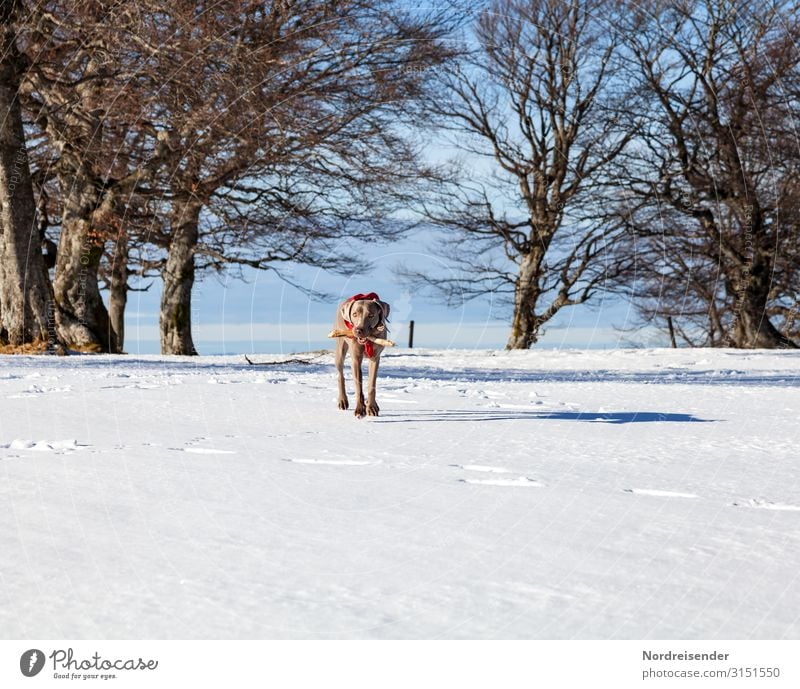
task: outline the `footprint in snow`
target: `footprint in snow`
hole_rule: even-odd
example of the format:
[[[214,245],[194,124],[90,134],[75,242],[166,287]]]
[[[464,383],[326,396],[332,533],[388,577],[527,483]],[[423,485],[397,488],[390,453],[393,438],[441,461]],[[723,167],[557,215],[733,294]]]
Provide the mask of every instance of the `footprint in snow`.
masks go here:
[[[764,500],[754,499],[750,499],[745,501],[732,503],[732,506],[739,507],[743,507],[781,511],[800,511],[800,506],[796,505],[780,503],[776,503]]]
[[[8,395],[7,398],[12,399],[25,398],[39,395],[47,393],[71,392],[71,386],[57,387],[50,388],[37,385],[31,385],[26,389],[16,394]]]
[[[78,443],[76,439],[70,439],[58,441],[40,440],[36,441],[16,439],[8,443],[0,444],[0,448],[5,449],[35,451],[63,453],[65,454],[84,449],[89,446],[85,444]]]
[[[172,450],[196,454],[236,454],[236,452],[232,450],[222,449],[214,447],[203,447],[197,446],[197,443],[208,442],[212,441],[212,438],[203,436],[196,436],[187,441],[187,445],[181,448],[169,448]]]
[[[695,498],[699,497],[695,494],[671,491],[652,489],[641,489],[634,488],[630,489],[624,489],[624,492],[640,495],[654,496],[659,497],[670,497],[691,498]]]
[[[515,479],[459,479],[460,482],[471,484],[514,487],[546,487],[546,484],[531,478],[521,476]]]
[[[156,389],[162,387],[158,384],[138,383],[130,383],[132,384],[114,385],[109,385],[101,386],[100,389],[105,390],[130,389]]]
[[[235,454],[235,451],[220,449],[213,448],[195,447],[184,447],[186,448],[181,448],[183,452],[198,454]]]
[[[510,473],[506,468],[483,465],[474,465],[476,464],[466,465],[454,464],[450,466],[468,471],[495,473]]]
[[[305,464],[332,465],[341,465],[356,466],[380,464],[380,460],[378,461],[343,459],[312,459],[298,458],[296,459],[288,458],[283,460],[285,461],[294,463]]]

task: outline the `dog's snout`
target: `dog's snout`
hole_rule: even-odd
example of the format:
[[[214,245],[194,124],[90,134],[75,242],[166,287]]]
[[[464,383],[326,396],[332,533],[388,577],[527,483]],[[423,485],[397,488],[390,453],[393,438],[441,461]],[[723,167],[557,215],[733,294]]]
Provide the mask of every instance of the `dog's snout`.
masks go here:
[[[358,336],[363,338],[366,334],[366,330],[362,327],[358,326],[354,327],[354,333]]]

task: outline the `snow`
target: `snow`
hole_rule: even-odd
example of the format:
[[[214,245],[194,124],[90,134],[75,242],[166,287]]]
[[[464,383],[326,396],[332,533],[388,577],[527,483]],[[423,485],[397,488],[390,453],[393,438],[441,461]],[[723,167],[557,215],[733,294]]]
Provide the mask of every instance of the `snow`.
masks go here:
[[[797,419],[800,408],[800,353],[710,350],[544,350],[524,352],[398,349],[384,354],[378,386],[381,417],[356,420],[351,412],[338,411],[332,356],[324,355],[311,365],[249,366],[239,357],[162,358],[155,356],[1,357],[0,437],[0,628],[3,638],[800,638],[800,466]]]

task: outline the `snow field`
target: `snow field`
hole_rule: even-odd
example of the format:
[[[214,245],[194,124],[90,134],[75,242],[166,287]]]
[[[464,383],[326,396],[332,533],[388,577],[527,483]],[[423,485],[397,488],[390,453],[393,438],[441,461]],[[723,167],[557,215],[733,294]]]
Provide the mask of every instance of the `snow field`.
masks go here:
[[[485,352],[401,350],[383,356],[378,388],[381,417],[355,420],[351,411],[338,411],[332,356],[308,366],[252,367],[236,357],[7,357],[0,359],[0,393],[5,397],[0,425],[0,628],[5,638],[792,638],[800,637],[800,492],[797,419],[800,408],[800,358],[795,353],[671,350]]]

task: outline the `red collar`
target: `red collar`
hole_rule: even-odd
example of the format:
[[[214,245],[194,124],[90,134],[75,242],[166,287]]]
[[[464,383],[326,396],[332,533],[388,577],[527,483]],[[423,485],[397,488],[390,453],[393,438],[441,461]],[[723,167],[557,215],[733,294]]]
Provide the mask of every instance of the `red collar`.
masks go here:
[[[379,296],[373,292],[365,294],[357,294],[348,299],[347,301],[369,300],[379,300]],[[372,358],[374,354],[374,345],[370,340],[366,340],[365,345],[364,343],[365,352],[368,358]],[[344,323],[349,330],[353,329],[353,324],[345,320]]]

